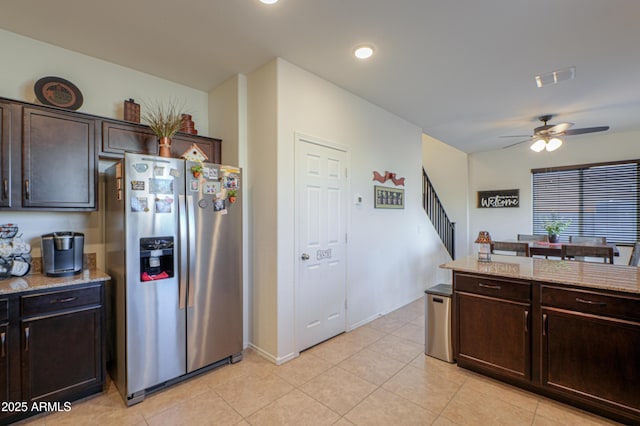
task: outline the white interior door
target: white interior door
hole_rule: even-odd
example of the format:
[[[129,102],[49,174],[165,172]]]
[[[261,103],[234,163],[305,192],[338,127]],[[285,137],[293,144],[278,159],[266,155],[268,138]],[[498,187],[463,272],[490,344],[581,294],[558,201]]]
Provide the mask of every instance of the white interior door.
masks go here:
[[[346,178],[347,168],[345,151],[324,145],[310,138],[296,136],[296,190],[298,195],[297,212],[298,234],[298,267],[296,320],[297,338],[297,347],[300,351],[341,333],[346,329],[345,307],[346,303],[346,245],[347,191]]]

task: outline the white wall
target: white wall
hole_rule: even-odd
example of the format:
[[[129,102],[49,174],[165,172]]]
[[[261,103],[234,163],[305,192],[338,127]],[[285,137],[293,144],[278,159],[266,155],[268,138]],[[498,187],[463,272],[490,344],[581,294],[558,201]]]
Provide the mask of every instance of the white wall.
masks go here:
[[[480,229],[489,231],[493,239],[515,239],[518,233],[532,233],[532,210],[531,169],[602,162],[640,158],[640,132],[615,134],[601,133],[567,137],[562,147],[556,151],[536,153],[530,150],[526,143],[515,147],[473,154],[469,155],[469,177],[470,237],[474,239]],[[520,189],[520,208],[482,209],[477,208],[476,198],[478,190],[511,189]],[[617,263],[625,264],[628,260],[629,248],[622,248],[620,257],[615,259]],[[470,249],[472,254],[474,248],[472,243]]]
[[[246,160],[246,76],[240,74],[231,78],[209,92],[208,97],[209,133],[223,140],[222,149],[222,154],[225,164],[245,166],[242,162]]]
[[[250,180],[251,170],[247,166],[247,77],[240,74],[231,78],[209,92],[208,110],[209,114],[209,134],[214,134],[223,140],[221,155],[225,164],[236,165],[243,169],[241,187],[243,198],[242,202],[243,208],[243,228],[241,237],[243,242],[243,347],[247,347],[249,339],[250,309],[248,309],[249,303],[249,265],[251,264],[249,236],[249,213],[252,207],[250,197],[244,195],[249,194],[248,187],[244,184]]]
[[[463,257],[468,253],[470,241],[468,226],[469,198],[468,181],[468,154],[427,135],[423,133],[422,140],[422,156],[423,166],[431,181],[451,221],[455,222],[455,258]]]
[[[251,177],[245,184],[245,197],[252,206],[248,220],[249,236],[249,256],[251,260],[249,275],[250,343],[270,359],[277,358],[279,333],[278,326],[281,321],[278,317],[279,298],[278,293],[277,248],[278,244],[277,225],[278,166],[277,157],[277,75],[276,62],[272,61],[247,76],[247,162]]]
[[[254,229],[255,244],[264,235],[260,244],[276,250],[272,253],[258,252],[264,263],[254,262],[254,290],[264,286],[277,292],[277,299],[253,308],[257,316],[263,315],[271,325],[271,312],[265,312],[262,307],[275,308],[277,313],[277,347],[257,339],[252,342],[278,363],[296,355],[294,302],[296,257],[294,219],[294,133],[298,132],[347,147],[351,157],[349,201],[356,193],[365,196],[362,206],[350,205],[347,282],[348,288],[348,329],[354,328],[420,297],[426,288],[448,278],[448,273],[437,267],[449,258],[421,207],[421,184],[422,154],[421,129],[362,99],[281,59],[267,65],[269,79],[262,79],[264,84],[273,84],[272,71],[277,73],[277,159],[270,156],[261,159],[261,170],[253,168],[254,147],[272,143],[272,130],[269,126],[262,132],[253,120],[263,121],[264,116],[256,117],[250,101],[249,114],[250,164],[252,168],[252,187],[255,192],[259,184],[269,192],[262,199],[269,207],[266,211],[269,219],[260,224],[253,218],[255,227],[272,226],[270,207],[277,199],[276,235]],[[373,209],[373,170],[395,172],[397,176],[406,178],[405,191],[405,210]],[[269,100],[259,111],[266,115],[273,106],[270,91],[266,96]],[[253,83],[254,75],[249,75],[248,98],[254,100]],[[270,186],[274,176],[278,176],[276,186]],[[273,266],[278,270],[273,283]],[[253,205],[260,205],[254,195]],[[269,277],[260,276],[258,269]]]
[[[37,103],[33,88],[36,81],[44,76],[55,76],[64,78],[75,84],[83,94],[84,103],[78,111],[123,120],[123,101],[132,98],[141,104],[174,99],[185,106],[186,110],[192,115],[196,128],[201,134],[206,135],[208,130],[207,93],[140,72],[9,32],[0,29],[0,50],[7,59],[2,62],[2,77],[0,81],[0,96],[13,99]]]
[[[80,112],[118,119],[123,119],[123,101],[132,97],[141,104],[172,99],[184,104],[193,117],[196,127],[201,134],[206,134],[208,129],[207,102],[207,93],[200,91],[127,68],[83,55],[6,31],[0,29],[0,51],[5,59],[2,63],[0,83],[0,97],[36,103],[33,87],[37,80],[46,76],[58,76],[73,82],[82,92],[84,99]],[[0,223],[17,223],[27,240],[33,245],[33,256],[40,256],[40,236],[48,232],[65,230],[85,233],[85,252],[96,252],[98,256],[98,265],[104,269],[103,254],[102,213],[4,212],[0,213]]]

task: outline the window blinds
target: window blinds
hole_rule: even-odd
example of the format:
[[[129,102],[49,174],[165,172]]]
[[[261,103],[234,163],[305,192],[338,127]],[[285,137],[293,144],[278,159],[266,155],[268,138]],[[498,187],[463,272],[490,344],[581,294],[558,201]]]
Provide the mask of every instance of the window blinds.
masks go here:
[[[608,242],[619,243],[633,243],[640,239],[638,235],[639,223],[638,210],[639,198],[640,160],[633,160],[624,162],[608,163],[532,170],[533,200],[533,233],[546,233],[543,226],[545,221],[553,217],[571,220],[571,224],[561,235],[560,241],[567,241],[570,235],[599,236],[606,236]]]

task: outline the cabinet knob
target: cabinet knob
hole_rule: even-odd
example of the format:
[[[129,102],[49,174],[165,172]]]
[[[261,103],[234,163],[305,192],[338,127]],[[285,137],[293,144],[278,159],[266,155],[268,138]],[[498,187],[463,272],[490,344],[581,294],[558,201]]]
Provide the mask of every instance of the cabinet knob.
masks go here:
[[[305,253],[304,252],[301,256],[301,259],[304,261],[311,259],[310,258],[309,254]]]

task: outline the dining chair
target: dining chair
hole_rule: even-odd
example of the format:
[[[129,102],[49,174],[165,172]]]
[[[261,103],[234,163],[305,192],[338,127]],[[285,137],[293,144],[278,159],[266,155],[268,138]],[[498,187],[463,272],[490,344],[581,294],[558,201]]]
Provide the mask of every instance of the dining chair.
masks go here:
[[[537,242],[548,242],[549,240],[548,235],[544,234],[518,234],[517,239],[518,241]]]
[[[574,260],[581,261],[586,260],[587,257],[594,258],[602,258],[604,263],[607,263],[614,264],[614,255],[613,248],[609,246],[594,246],[570,244],[563,244],[561,250],[561,258],[564,260]]]
[[[633,246],[630,258],[628,264],[628,266],[633,266],[638,267],[640,263],[640,242],[635,242],[634,246]]]
[[[498,241],[494,241],[491,245],[491,250],[493,254],[495,251],[506,252],[514,252],[518,256],[523,256],[530,257],[530,250],[528,242],[514,242]]]
[[[602,244],[606,244],[606,237],[582,236],[569,236],[569,243],[576,244],[595,244],[593,245]]]

